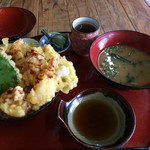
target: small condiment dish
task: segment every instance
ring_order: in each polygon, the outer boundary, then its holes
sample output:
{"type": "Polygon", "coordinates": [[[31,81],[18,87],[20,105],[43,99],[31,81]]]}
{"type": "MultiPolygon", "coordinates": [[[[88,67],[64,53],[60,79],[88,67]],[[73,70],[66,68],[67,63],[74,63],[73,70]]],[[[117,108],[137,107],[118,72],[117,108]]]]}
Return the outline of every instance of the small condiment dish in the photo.
{"type": "Polygon", "coordinates": [[[150,79],[149,75],[150,61],[150,36],[147,35],[139,32],[126,30],[120,30],[116,31],[112,31],[104,34],[98,37],[92,44],[90,48],[90,52],[89,52],[91,63],[100,76],[101,77],[108,83],[113,86],[119,89],[123,89],[127,90],[132,89],[143,89],[150,88],[150,79]],[[124,46],[129,48],[123,49],[119,47],[124,46]],[[102,54],[104,54],[104,57],[102,57],[102,54]],[[115,48],[113,50],[113,47],[117,47],[115,48]],[[117,53],[117,48],[119,49],[117,53]],[[111,50],[112,51],[107,51],[107,50],[111,50]],[[130,48],[130,53],[129,51],[130,48]],[[122,50],[123,52],[120,51],[122,50]]]}
{"type": "Polygon", "coordinates": [[[29,43],[32,44],[32,42],[34,47],[39,47],[40,45],[40,44],[37,40],[30,38],[23,38],[23,40],[25,43],[29,43]]]}
{"type": "MultiPolygon", "coordinates": [[[[40,45],[40,44],[37,40],[30,38],[22,38],[23,42],[31,44],[33,47],[39,47],[40,45]]],[[[15,42],[18,41],[17,39],[15,42]]]]}
{"type": "Polygon", "coordinates": [[[64,124],[74,139],[82,145],[88,148],[96,149],[100,148],[104,148],[111,149],[118,148],[124,145],[132,136],[134,132],[136,124],[136,119],[134,111],[128,101],[123,98],[122,96],[115,92],[107,89],[101,88],[90,88],[92,89],[87,89],[81,92],[74,97],[71,101],[67,102],[61,100],[58,107],[58,117],[64,124]]]}
{"type": "MultiPolygon", "coordinates": [[[[39,42],[40,44],[40,46],[44,46],[45,44],[48,45],[46,44],[51,44],[48,38],[47,38],[45,35],[41,37],[39,42]]],[[[68,39],[65,44],[63,48],[61,49],[55,50],[59,53],[61,53],[65,51],[69,48],[70,44],[70,40],[68,36],[68,39]]],[[[48,33],[50,37],[51,37],[56,34],[61,34],[58,32],[50,32],[52,33],[48,33]]]]}

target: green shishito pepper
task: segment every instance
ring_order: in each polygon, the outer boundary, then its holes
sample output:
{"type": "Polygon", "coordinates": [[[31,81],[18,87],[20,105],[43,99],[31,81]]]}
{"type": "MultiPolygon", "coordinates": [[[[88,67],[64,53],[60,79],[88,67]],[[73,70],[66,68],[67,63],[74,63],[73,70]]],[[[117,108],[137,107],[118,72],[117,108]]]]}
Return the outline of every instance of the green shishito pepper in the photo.
{"type": "Polygon", "coordinates": [[[1,94],[6,91],[11,87],[13,88],[17,85],[19,81],[18,80],[17,72],[16,71],[9,61],[10,60],[7,60],[4,56],[0,54],[0,94],[1,94]]]}

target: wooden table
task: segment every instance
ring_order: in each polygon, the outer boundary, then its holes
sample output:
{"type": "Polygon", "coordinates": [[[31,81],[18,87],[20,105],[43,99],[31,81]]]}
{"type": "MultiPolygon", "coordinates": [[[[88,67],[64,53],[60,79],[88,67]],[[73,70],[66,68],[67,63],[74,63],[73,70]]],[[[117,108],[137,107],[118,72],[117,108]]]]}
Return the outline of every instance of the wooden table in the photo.
{"type": "Polygon", "coordinates": [[[24,37],[32,37],[41,34],[41,29],[46,28],[49,32],[53,32],[57,31],[58,32],[71,31],[72,21],[76,18],[83,16],[87,16],[95,18],[100,23],[101,27],[101,34],[113,30],[135,30],[150,35],[150,0],[0,0],[0,8],[5,7],[21,7],[29,10],[35,14],[37,21],[35,26],[31,32],[24,37]]]}
{"type": "MultiPolygon", "coordinates": [[[[46,28],[50,32],[71,32],[72,21],[77,18],[83,16],[88,16],[94,18],[100,22],[101,28],[100,34],[110,31],[115,30],[132,30],[144,33],[150,35],[150,0],[0,0],[0,8],[7,7],[21,7],[29,10],[33,12],[37,19],[36,24],[32,31],[23,37],[33,37],[41,34],[41,29],[46,28]]],[[[85,65],[90,65],[89,58],[83,58],[79,60],[76,56],[71,53],[64,53],[69,59],[73,61],[80,79],[85,79],[79,83],[80,88],[77,90],[69,92],[73,95],[63,95],[59,94],[55,101],[48,107],[37,115],[33,117],[27,119],[14,122],[0,122],[0,149],[5,150],[41,150],[56,149],[80,149],[84,148],[81,146],[72,139],[70,134],[67,131],[65,127],[56,116],[57,116],[57,108],[60,98],[66,99],[68,100],[80,90],[84,88],[88,85],[89,78],[94,76],[93,81],[93,86],[99,86],[99,83],[96,82],[99,78],[94,69],[92,68],[85,67],[85,65]],[[83,76],[79,68],[79,63],[81,67],[87,69],[87,77],[83,76]]],[[[148,89],[143,91],[131,91],[129,96],[126,91],[118,91],[126,98],[131,99],[131,105],[136,101],[132,100],[133,94],[136,98],[137,108],[135,108],[135,112],[142,112],[144,111],[146,117],[142,116],[144,114],[142,113],[138,117],[137,124],[137,130],[140,130],[140,132],[136,132],[133,138],[124,146],[135,146],[148,146],[150,141],[149,132],[146,132],[147,129],[149,131],[150,120],[145,121],[145,118],[150,118],[150,104],[149,97],[150,95],[148,89]],[[144,98],[145,102],[141,104],[141,99],[144,98]],[[148,124],[144,124],[145,122],[149,122],[148,124]],[[144,130],[144,135],[141,136],[143,133],[144,130]]],[[[105,86],[104,80],[100,83],[105,86]]]]}

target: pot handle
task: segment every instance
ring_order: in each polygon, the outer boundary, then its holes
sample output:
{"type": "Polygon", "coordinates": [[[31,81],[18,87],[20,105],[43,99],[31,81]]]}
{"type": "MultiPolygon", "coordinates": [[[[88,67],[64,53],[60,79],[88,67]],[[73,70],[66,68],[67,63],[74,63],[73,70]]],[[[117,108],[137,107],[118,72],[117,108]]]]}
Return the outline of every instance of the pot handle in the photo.
{"type": "Polygon", "coordinates": [[[65,123],[64,114],[64,112],[65,106],[67,102],[63,100],[60,100],[58,108],[58,118],[64,123],[65,123]]]}

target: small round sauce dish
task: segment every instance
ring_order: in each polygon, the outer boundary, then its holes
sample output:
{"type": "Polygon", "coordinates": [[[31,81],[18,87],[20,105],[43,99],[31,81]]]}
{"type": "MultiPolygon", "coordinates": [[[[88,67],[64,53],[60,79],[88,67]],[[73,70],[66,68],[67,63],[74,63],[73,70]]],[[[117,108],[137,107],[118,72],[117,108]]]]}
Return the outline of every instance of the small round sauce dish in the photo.
{"type": "MultiPolygon", "coordinates": [[[[43,45],[51,44],[48,38],[44,35],[44,36],[41,37],[39,42],[40,44],[40,46],[45,46],[43,45]]],[[[68,39],[65,44],[63,48],[56,50],[58,53],[61,53],[65,51],[69,48],[70,44],[70,40],[68,36],[68,39]]],[[[52,33],[48,33],[50,37],[51,37],[56,34],[61,34],[58,32],[50,32],[52,33]]]]}
{"type": "Polygon", "coordinates": [[[71,101],[67,102],[63,100],[60,101],[58,109],[58,117],[64,124],[68,130],[75,140],[85,147],[94,149],[101,148],[108,148],[106,149],[118,148],[124,145],[132,136],[134,132],[136,124],[136,119],[134,111],[129,103],[122,96],[115,92],[107,89],[101,88],[90,88],[92,89],[87,89],[76,95],[71,101]]]}
{"type": "MultiPolygon", "coordinates": [[[[22,38],[23,42],[26,43],[30,44],[34,47],[39,47],[40,45],[40,43],[36,40],[32,38],[22,38]]],[[[18,41],[17,39],[15,42],[18,41]]]]}
{"type": "Polygon", "coordinates": [[[26,43],[33,44],[34,47],[39,47],[40,45],[40,44],[37,40],[30,38],[23,38],[23,41],[26,43]]]}

